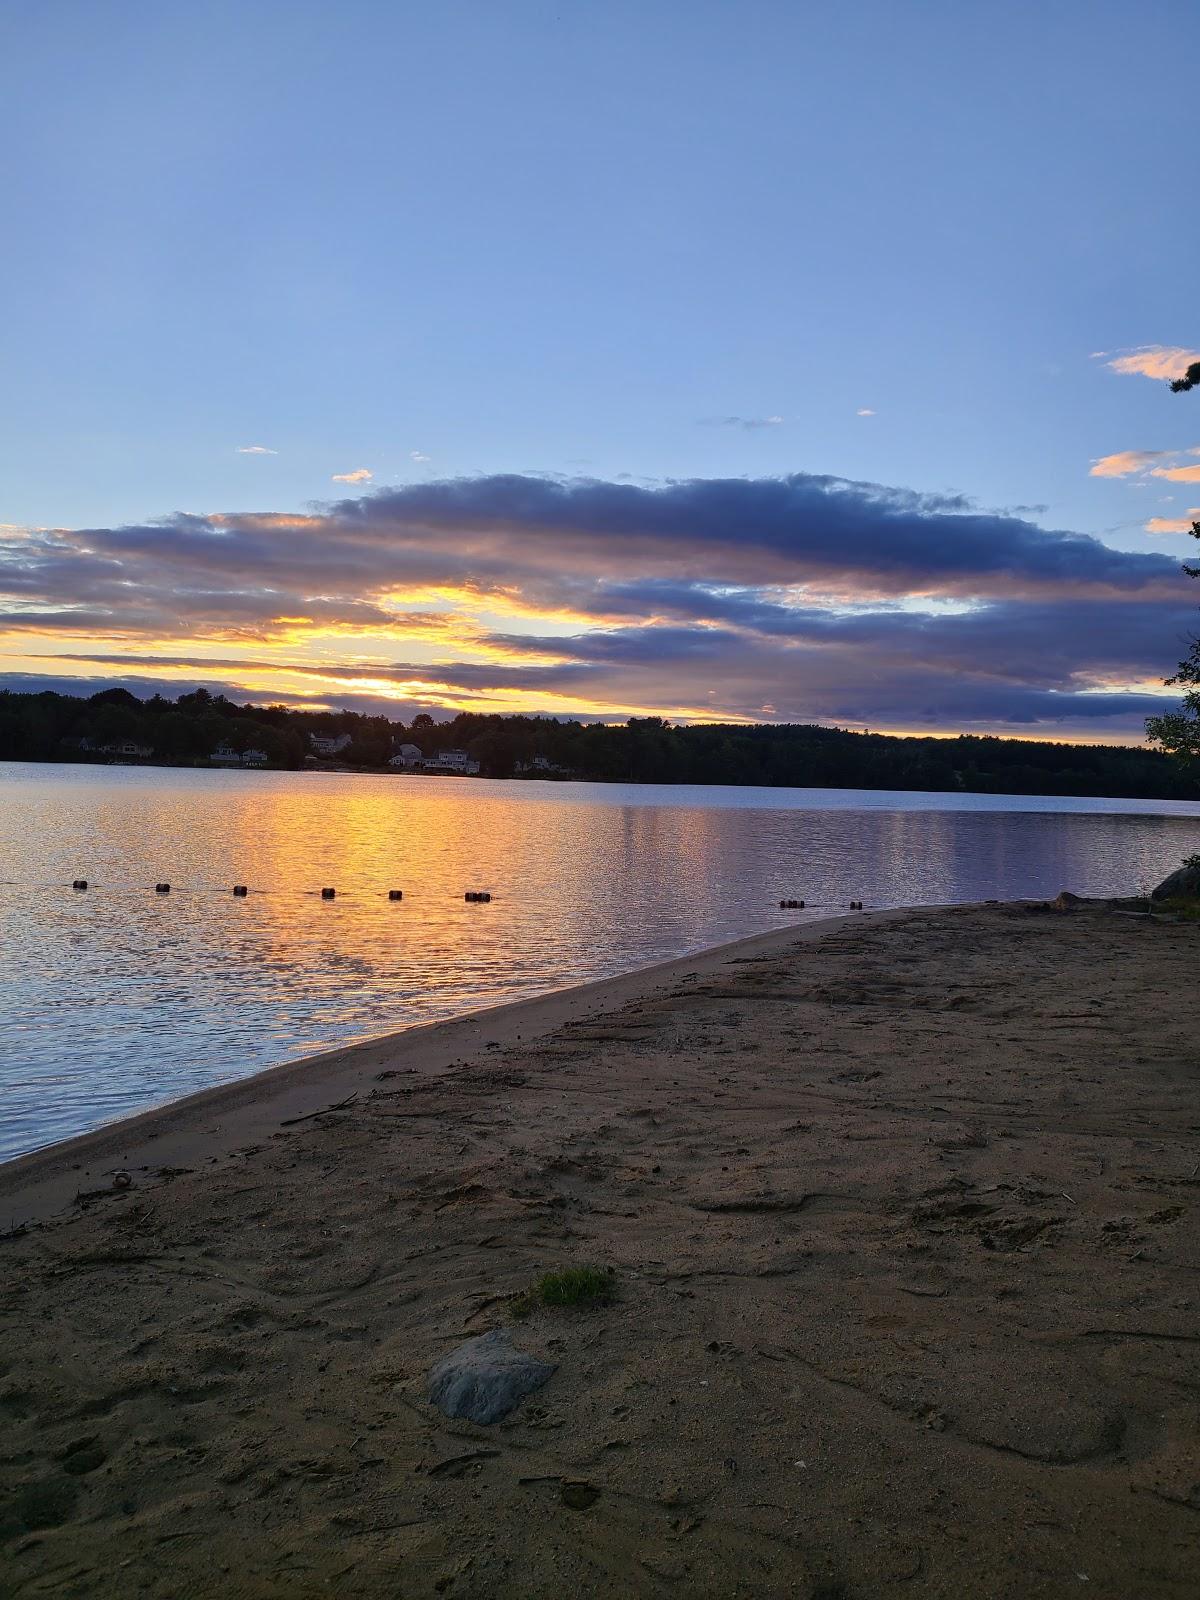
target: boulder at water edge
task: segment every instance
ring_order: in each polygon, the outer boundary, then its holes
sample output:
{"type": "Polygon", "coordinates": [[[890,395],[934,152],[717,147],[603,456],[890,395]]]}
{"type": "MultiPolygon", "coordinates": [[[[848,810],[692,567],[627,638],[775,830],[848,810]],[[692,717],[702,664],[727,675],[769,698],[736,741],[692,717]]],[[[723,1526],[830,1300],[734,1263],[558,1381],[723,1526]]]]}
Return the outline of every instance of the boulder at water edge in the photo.
{"type": "Polygon", "coordinates": [[[1171,874],[1152,891],[1152,897],[1155,901],[1179,897],[1200,898],[1200,862],[1183,866],[1171,874]]]}
{"type": "Polygon", "coordinates": [[[515,1408],[522,1399],[542,1386],[557,1368],[515,1349],[505,1329],[497,1329],[459,1345],[434,1366],[429,1377],[428,1397],[445,1415],[484,1424],[495,1422],[515,1408]]]}

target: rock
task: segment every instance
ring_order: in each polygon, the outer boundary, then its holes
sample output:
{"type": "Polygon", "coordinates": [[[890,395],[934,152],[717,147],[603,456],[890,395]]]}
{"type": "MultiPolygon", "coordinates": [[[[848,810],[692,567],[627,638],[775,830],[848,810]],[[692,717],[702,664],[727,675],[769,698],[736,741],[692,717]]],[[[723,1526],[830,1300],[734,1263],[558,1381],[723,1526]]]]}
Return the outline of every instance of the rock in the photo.
{"type": "Polygon", "coordinates": [[[1062,912],[1070,912],[1087,906],[1090,902],[1064,889],[1051,904],[1051,909],[1062,912]]]}
{"type": "Polygon", "coordinates": [[[1200,898],[1200,861],[1194,861],[1179,868],[1160,883],[1152,892],[1152,899],[1156,901],[1178,897],[1200,898]]]}
{"type": "Polygon", "coordinates": [[[527,1396],[541,1387],[555,1372],[557,1367],[515,1349],[506,1330],[497,1329],[459,1345],[434,1366],[429,1377],[428,1397],[447,1417],[462,1418],[481,1424],[491,1424],[509,1413],[527,1396]]]}

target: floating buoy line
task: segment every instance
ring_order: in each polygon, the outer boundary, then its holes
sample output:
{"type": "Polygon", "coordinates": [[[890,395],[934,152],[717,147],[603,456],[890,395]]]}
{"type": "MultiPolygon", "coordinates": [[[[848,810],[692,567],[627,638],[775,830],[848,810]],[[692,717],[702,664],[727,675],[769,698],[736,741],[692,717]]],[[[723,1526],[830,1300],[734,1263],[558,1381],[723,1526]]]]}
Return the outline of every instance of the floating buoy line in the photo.
{"type": "MultiPolygon", "coordinates": [[[[119,893],[151,892],[164,897],[174,892],[214,896],[229,894],[230,890],[208,886],[174,886],[168,881],[147,884],[105,885],[83,878],[75,878],[69,888],[76,893],[86,893],[109,888],[119,893]]],[[[234,883],[230,889],[234,898],[248,898],[250,894],[278,896],[285,895],[316,896],[325,901],[334,901],[340,893],[336,886],[322,886],[316,889],[291,888],[275,889],[252,889],[248,884],[234,883]]],[[[815,902],[800,898],[783,898],[778,901],[778,910],[863,911],[869,903],[853,898],[847,902],[815,902]]],[[[493,900],[492,891],[466,890],[461,897],[465,903],[486,904],[493,900]]],[[[406,892],[398,887],[371,893],[393,903],[404,902],[406,892]]],[[[22,884],[7,879],[2,887],[37,889],[58,889],[60,884],[22,884]]]]}

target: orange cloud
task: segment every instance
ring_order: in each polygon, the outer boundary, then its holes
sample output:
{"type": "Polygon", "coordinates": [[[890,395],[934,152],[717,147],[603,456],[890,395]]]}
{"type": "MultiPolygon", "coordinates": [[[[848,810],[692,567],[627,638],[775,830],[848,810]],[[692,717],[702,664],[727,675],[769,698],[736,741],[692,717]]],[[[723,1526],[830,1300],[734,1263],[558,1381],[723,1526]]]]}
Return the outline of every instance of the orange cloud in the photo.
{"type": "Polygon", "coordinates": [[[1096,459],[1090,469],[1089,475],[1098,477],[1113,478],[1128,476],[1146,469],[1153,461],[1171,453],[1159,450],[1125,450],[1096,459]]]}
{"type": "Polygon", "coordinates": [[[1141,375],[1160,380],[1172,380],[1184,377],[1189,366],[1200,361],[1200,352],[1180,347],[1170,347],[1159,345],[1148,345],[1108,361],[1107,366],[1118,373],[1141,375]]]}
{"type": "Polygon", "coordinates": [[[1165,479],[1173,482],[1186,483],[1200,483],[1200,465],[1165,468],[1156,468],[1151,471],[1151,476],[1165,479]]]}
{"type": "Polygon", "coordinates": [[[1193,523],[1200,519],[1200,507],[1192,507],[1180,517],[1151,517],[1145,525],[1146,533],[1166,533],[1170,534],[1191,532],[1193,523]]]}
{"type": "Polygon", "coordinates": [[[368,482],[373,478],[373,473],[369,469],[359,468],[344,474],[333,474],[331,481],[352,484],[368,482]]]}

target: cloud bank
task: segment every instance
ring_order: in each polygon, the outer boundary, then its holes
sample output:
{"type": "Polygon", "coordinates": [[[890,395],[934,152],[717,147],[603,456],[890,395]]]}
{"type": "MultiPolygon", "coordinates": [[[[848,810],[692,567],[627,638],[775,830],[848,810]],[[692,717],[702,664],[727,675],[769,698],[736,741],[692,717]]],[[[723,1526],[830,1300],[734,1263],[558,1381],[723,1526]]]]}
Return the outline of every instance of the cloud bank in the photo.
{"type": "Polygon", "coordinates": [[[1182,654],[1195,613],[1187,581],[1169,556],[1115,550],[1090,537],[1044,529],[1017,515],[981,511],[962,498],[800,473],[778,478],[685,480],[654,486],[501,474],[382,489],[300,514],[256,512],[186,515],[125,527],[0,532],[0,627],[12,671],[102,675],[116,666],[185,684],[222,682],[257,697],[309,697],[327,702],[538,710],[588,716],[663,711],[670,715],[808,720],[949,732],[965,729],[1137,738],[1146,712],[1163,708],[1156,687],[1182,654]]]}

